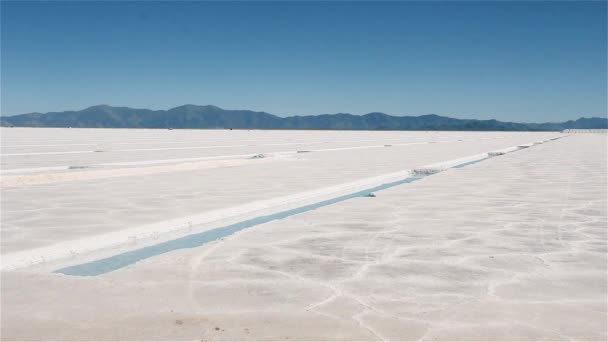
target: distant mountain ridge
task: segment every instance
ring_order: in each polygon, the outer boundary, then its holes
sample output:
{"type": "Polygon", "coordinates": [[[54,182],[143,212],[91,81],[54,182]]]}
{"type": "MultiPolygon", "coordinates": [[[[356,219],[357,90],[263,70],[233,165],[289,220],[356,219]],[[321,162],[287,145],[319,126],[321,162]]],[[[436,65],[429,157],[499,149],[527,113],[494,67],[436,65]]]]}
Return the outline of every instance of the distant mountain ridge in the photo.
{"type": "Polygon", "coordinates": [[[280,117],[269,113],[246,110],[228,110],[213,106],[184,105],[167,110],[136,109],[125,107],[114,107],[106,105],[97,105],[78,111],[70,111],[42,113],[33,113],[0,117],[0,126],[33,127],[76,127],[107,128],[167,128],[184,129],[223,128],[246,129],[309,129],[332,130],[461,130],[484,131],[559,131],[565,129],[608,129],[608,119],[596,117],[579,119],[556,123],[519,123],[490,120],[456,119],[433,114],[418,116],[394,116],[376,112],[363,115],[355,115],[342,113],[302,116],[280,117]]]}

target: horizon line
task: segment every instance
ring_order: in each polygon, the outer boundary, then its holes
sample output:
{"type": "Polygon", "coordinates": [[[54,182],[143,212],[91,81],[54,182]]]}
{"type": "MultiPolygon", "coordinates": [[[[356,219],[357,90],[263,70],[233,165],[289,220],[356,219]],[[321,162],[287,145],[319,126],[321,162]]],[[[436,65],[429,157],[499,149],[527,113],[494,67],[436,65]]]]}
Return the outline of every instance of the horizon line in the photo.
{"type": "Polygon", "coordinates": [[[117,106],[106,104],[101,104],[93,105],[77,110],[70,110],[42,112],[33,112],[17,114],[12,114],[6,115],[2,113],[0,117],[10,117],[35,114],[45,115],[51,113],[76,112],[97,107],[126,108],[136,110],[163,111],[169,111],[177,108],[189,106],[198,107],[212,107],[227,111],[248,111],[258,113],[263,113],[275,116],[281,118],[315,116],[326,115],[340,115],[363,116],[374,114],[380,114],[395,117],[413,117],[434,116],[438,116],[452,119],[461,120],[488,121],[495,121],[507,123],[545,124],[550,123],[560,123],[570,121],[575,121],[581,119],[592,119],[596,118],[601,119],[608,119],[608,113],[602,116],[597,116],[593,115],[589,116],[581,116],[563,121],[530,122],[516,121],[503,121],[496,119],[477,119],[479,118],[470,119],[460,118],[433,113],[413,115],[406,114],[404,115],[397,115],[380,112],[370,112],[363,114],[355,114],[342,112],[334,113],[309,114],[303,115],[289,115],[283,116],[263,111],[248,109],[228,109],[209,104],[203,105],[188,103],[179,106],[162,109],[138,108],[126,106],[117,106]]]}

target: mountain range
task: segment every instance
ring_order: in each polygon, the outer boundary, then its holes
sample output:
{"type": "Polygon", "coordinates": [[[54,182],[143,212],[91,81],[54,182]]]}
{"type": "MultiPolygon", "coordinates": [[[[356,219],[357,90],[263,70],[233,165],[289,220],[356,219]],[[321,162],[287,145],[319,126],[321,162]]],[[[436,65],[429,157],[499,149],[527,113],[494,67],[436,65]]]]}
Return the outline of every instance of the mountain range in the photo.
{"type": "Polygon", "coordinates": [[[491,120],[457,119],[433,114],[418,116],[393,116],[376,112],[363,115],[355,115],[342,113],[301,116],[280,117],[269,113],[246,110],[228,110],[213,106],[184,105],[167,110],[136,109],[125,107],[114,107],[106,105],[97,105],[82,110],[44,113],[33,113],[0,117],[0,126],[31,127],[82,127],[105,128],[160,128],[193,129],[229,128],[240,129],[309,129],[332,130],[460,130],[483,131],[559,131],[565,129],[608,129],[608,118],[595,117],[552,123],[520,123],[491,120]]]}

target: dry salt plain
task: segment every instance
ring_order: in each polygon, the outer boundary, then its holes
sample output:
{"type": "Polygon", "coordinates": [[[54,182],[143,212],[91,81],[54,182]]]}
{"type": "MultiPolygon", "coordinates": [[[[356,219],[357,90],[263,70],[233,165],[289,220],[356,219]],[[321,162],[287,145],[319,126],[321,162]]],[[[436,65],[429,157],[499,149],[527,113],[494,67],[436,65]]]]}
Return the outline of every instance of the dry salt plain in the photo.
{"type": "Polygon", "coordinates": [[[358,340],[607,340],[607,146],[606,134],[583,134],[495,132],[392,132],[45,129],[2,128],[1,305],[2,340],[358,340]]]}

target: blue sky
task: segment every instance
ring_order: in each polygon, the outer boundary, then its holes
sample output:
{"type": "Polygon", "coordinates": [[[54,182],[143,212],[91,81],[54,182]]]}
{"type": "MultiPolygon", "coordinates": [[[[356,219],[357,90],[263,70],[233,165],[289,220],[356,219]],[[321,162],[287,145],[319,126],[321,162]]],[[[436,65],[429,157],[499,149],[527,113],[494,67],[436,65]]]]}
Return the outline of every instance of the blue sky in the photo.
{"type": "Polygon", "coordinates": [[[98,104],[157,109],[165,109],[184,104],[211,104],[230,109],[254,109],[284,116],[344,112],[358,114],[379,111],[394,115],[419,115],[432,113],[462,118],[493,118],[510,121],[559,121],[585,116],[605,116],[607,111],[607,6],[605,1],[547,2],[515,1],[507,2],[211,2],[1,2],[1,77],[1,115],[80,109],[98,104]]]}

